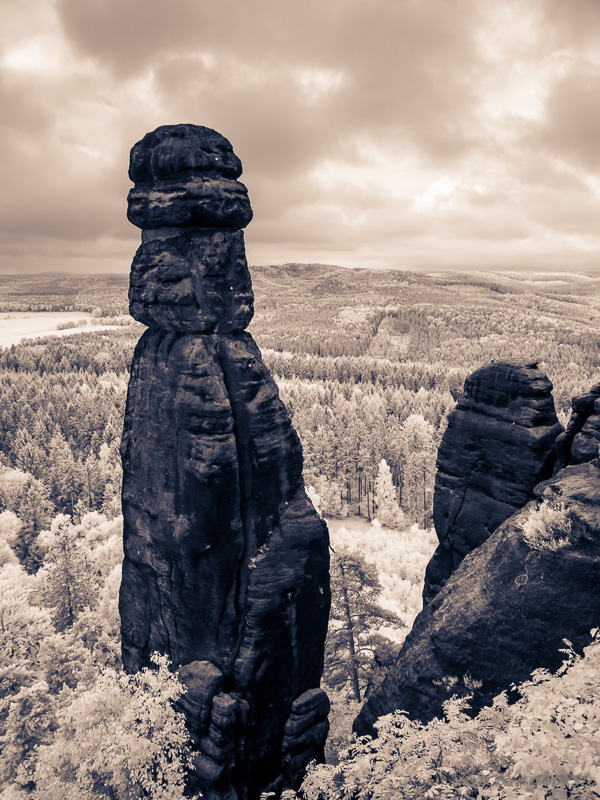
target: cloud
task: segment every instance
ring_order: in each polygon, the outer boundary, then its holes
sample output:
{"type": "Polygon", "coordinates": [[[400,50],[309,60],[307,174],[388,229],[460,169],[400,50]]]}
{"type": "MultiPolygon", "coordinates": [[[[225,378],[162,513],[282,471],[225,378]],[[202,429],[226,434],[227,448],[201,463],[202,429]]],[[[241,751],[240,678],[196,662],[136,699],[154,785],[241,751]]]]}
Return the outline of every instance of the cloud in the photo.
{"type": "Polygon", "coordinates": [[[571,161],[586,169],[597,171],[600,166],[600,69],[591,66],[588,70],[578,68],[566,74],[556,81],[549,94],[546,105],[546,116],[538,134],[539,142],[551,150],[553,154],[567,161],[571,161]]]}
{"type": "Polygon", "coordinates": [[[83,56],[105,66],[116,79],[127,79],[151,70],[157,74],[157,83],[176,104],[181,94],[190,100],[189,109],[226,120],[229,115],[254,116],[266,129],[291,112],[303,130],[320,129],[322,137],[335,138],[336,126],[354,133],[368,130],[381,136],[406,138],[414,146],[444,155],[462,151],[472,140],[465,124],[473,101],[470,78],[476,67],[472,29],[477,19],[477,4],[471,0],[439,5],[416,3],[411,0],[337,0],[325,4],[311,0],[301,4],[287,0],[259,0],[250,4],[224,0],[218,3],[178,0],[167,5],[156,0],[105,0],[101,3],[63,0],[59,4],[61,23],[73,47],[83,56]],[[322,92],[323,76],[328,76],[339,91],[322,92]],[[321,92],[315,91],[315,76],[320,76],[321,92]],[[319,93],[323,102],[314,106],[319,93]]]}
{"type": "Polygon", "coordinates": [[[326,253],[344,263],[453,264],[487,256],[513,264],[538,250],[557,259],[597,259],[598,164],[600,159],[600,6],[597,0],[540,0],[524,5],[514,0],[455,0],[451,3],[423,3],[416,0],[304,0],[219,1],[197,0],[55,0],[31,0],[26,4],[11,3],[0,36],[0,139],[5,167],[0,198],[0,269],[20,264],[60,263],[61,251],[68,262],[126,270],[139,235],[125,219],[128,151],[148,131],[164,123],[190,122],[214,127],[230,139],[241,159],[256,217],[247,232],[249,255],[265,262],[311,260],[326,253]]]}

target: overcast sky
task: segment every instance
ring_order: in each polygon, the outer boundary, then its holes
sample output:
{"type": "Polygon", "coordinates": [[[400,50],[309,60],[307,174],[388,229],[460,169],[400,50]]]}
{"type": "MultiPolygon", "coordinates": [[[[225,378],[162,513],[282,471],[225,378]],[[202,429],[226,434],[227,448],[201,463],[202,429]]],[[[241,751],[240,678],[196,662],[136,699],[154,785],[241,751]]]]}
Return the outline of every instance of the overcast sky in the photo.
{"type": "Polygon", "coordinates": [[[157,125],[187,122],[213,127],[229,139],[242,162],[255,216],[246,233],[249,263],[322,262],[342,265],[440,269],[445,267],[586,269],[600,265],[600,0],[167,0],[0,0],[0,149],[3,164],[0,185],[0,271],[9,272],[48,270],[127,271],[140,235],[126,220],[128,150],[157,125]]]}

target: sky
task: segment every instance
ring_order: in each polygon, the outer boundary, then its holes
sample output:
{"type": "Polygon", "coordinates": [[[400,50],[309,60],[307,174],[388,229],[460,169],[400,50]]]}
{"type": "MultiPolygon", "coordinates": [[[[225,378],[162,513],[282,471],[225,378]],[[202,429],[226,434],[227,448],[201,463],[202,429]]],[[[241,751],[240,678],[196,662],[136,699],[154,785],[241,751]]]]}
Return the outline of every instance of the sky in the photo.
{"type": "Polygon", "coordinates": [[[141,235],[126,219],[128,151],[145,133],[163,124],[192,123],[212,127],[229,139],[242,162],[255,217],[245,232],[249,264],[322,263],[350,266],[437,270],[452,268],[583,271],[600,267],[600,0],[157,0],[0,0],[0,153],[0,272],[19,273],[53,270],[127,272],[141,235]]]}

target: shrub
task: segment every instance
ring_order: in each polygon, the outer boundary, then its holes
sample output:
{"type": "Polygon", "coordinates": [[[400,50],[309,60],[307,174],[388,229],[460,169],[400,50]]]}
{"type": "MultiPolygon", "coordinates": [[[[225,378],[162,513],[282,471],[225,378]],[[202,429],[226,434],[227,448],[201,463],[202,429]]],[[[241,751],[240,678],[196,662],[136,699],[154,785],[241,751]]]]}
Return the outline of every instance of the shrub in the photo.
{"type": "Polygon", "coordinates": [[[542,551],[555,551],[573,543],[575,534],[572,516],[568,508],[558,501],[544,501],[536,507],[532,508],[522,525],[524,542],[532,549],[542,551]]]}
{"type": "Polygon", "coordinates": [[[189,737],[183,714],[174,709],[173,704],[185,690],[174,674],[170,672],[168,659],[156,653],[151,657],[156,669],[144,669],[133,675],[109,669],[104,670],[89,688],[70,691],[71,701],[53,714],[43,706],[38,716],[44,712],[49,721],[46,725],[57,730],[50,742],[37,747],[17,767],[15,784],[34,790],[29,796],[32,800],[62,800],[67,797],[87,798],[106,797],[122,800],[145,797],[154,800],[183,800],[185,788],[185,775],[190,763],[189,737]]]}
{"type": "Polygon", "coordinates": [[[510,706],[506,693],[499,694],[490,708],[485,708],[474,718],[467,713],[468,698],[453,698],[444,705],[444,719],[434,719],[427,725],[409,719],[404,711],[397,711],[380,719],[376,725],[379,735],[375,740],[365,737],[355,741],[341,757],[339,765],[310,765],[299,795],[304,800],[339,800],[343,798],[416,800],[422,798],[478,798],[482,800],[520,800],[525,798],[587,800],[600,797],[600,750],[596,739],[600,725],[600,640],[596,629],[592,631],[593,641],[584,651],[584,657],[577,656],[568,642],[562,667],[553,675],[543,669],[535,670],[530,679],[517,687],[522,699],[510,706]]]}

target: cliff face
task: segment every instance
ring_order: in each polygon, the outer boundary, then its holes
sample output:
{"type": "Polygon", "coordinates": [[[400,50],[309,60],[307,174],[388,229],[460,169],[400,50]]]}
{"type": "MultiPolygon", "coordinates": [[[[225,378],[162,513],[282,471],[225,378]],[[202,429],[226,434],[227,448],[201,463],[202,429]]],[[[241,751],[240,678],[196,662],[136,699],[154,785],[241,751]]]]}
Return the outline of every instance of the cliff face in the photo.
{"type": "Polygon", "coordinates": [[[534,363],[514,362],[498,362],[479,369],[466,379],[463,393],[450,417],[438,451],[433,513],[436,532],[440,543],[427,569],[423,595],[425,604],[431,600],[467,554],[482,544],[497,527],[532,498],[534,485],[552,475],[555,441],[562,428],[556,416],[551,390],[553,385],[534,363]]]}
{"type": "Polygon", "coordinates": [[[122,444],[123,467],[124,559],[120,601],[124,667],[136,672],[155,650],[169,654],[189,690],[182,703],[197,744],[195,780],[206,795],[216,798],[256,797],[270,785],[295,784],[309,759],[322,757],[328,702],[319,687],[330,600],[328,531],[307,498],[303,486],[301,446],[256,344],[245,329],[253,314],[253,299],[241,228],[252,216],[246,188],[236,180],[242,168],[228,141],[210,129],[184,125],[159,128],[133,147],[129,174],[135,185],[129,196],[129,220],[143,229],[142,242],[131,267],[130,313],[150,327],[139,341],[133,358],[122,444]]]}
{"type": "MultiPolygon", "coordinates": [[[[579,650],[589,642],[589,632],[600,621],[600,460],[569,467],[536,488],[537,498],[511,517],[488,539],[462,561],[441,590],[419,615],[399,654],[398,659],[381,686],[367,701],[354,725],[359,734],[373,733],[373,723],[378,717],[395,709],[406,709],[411,717],[426,721],[441,715],[443,702],[464,687],[464,675],[480,681],[482,687],[473,691],[471,682],[466,693],[475,695],[471,705],[476,708],[488,703],[501,691],[528,678],[533,669],[543,667],[553,670],[559,666],[562,658],[558,650],[565,637],[579,650]],[[532,547],[523,539],[531,515],[536,513],[542,501],[559,501],[568,511],[572,531],[568,543],[559,543],[556,550],[549,544],[532,547]],[[459,681],[448,689],[441,680],[454,675],[459,681]]],[[[550,525],[546,529],[548,542],[566,538],[550,525]]]]}
{"type": "Polygon", "coordinates": [[[427,568],[424,593],[425,604],[384,682],[370,697],[353,725],[358,733],[374,733],[373,724],[378,717],[399,708],[425,722],[443,713],[443,702],[456,691],[475,695],[471,705],[476,709],[490,702],[496,694],[526,679],[536,667],[557,668],[562,657],[558,651],[564,637],[581,649],[589,640],[589,631],[600,622],[600,459],[595,459],[598,449],[600,386],[573,400],[573,414],[565,433],[556,418],[550,382],[533,363],[507,362],[490,364],[469,376],[439,448],[434,501],[434,520],[440,544],[427,568]],[[443,679],[452,676],[458,680],[450,689],[443,679]]]}

